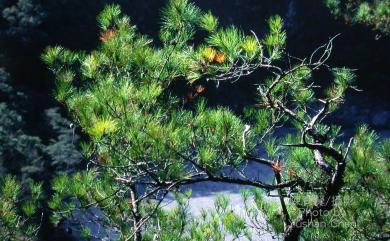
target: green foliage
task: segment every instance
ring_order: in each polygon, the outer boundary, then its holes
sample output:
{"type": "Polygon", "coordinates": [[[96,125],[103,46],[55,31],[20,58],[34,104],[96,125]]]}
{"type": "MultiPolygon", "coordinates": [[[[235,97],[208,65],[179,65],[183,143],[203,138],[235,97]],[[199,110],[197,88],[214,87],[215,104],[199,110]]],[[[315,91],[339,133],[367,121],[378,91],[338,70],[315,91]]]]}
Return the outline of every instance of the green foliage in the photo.
{"type": "Polygon", "coordinates": [[[240,55],[241,51],[241,47],[243,39],[243,34],[239,29],[234,26],[231,26],[225,29],[222,29],[215,33],[210,36],[207,42],[212,46],[216,47],[222,51],[223,53],[227,54],[227,55],[231,62],[235,60],[240,55]]]}
{"type": "Polygon", "coordinates": [[[82,229],[82,233],[81,235],[84,240],[90,240],[91,236],[91,232],[90,229],[86,228],[84,228],[82,229]]]}
{"type": "Polygon", "coordinates": [[[367,25],[380,32],[387,35],[390,31],[390,1],[386,0],[379,1],[367,0],[355,0],[351,1],[341,0],[325,0],[325,3],[334,15],[338,17],[342,17],[347,24],[349,22],[354,23],[359,23],[367,25]]]}
{"type": "Polygon", "coordinates": [[[100,28],[104,30],[106,30],[114,26],[111,25],[113,24],[119,20],[119,17],[121,13],[121,9],[120,8],[118,5],[109,5],[98,15],[97,20],[100,25],[100,28]]]}
{"type": "Polygon", "coordinates": [[[245,108],[244,111],[244,115],[249,123],[253,123],[256,124],[252,127],[255,131],[260,136],[264,135],[271,126],[271,122],[272,122],[271,118],[272,114],[269,110],[263,109],[245,108]]]}
{"type": "Polygon", "coordinates": [[[266,202],[263,197],[264,194],[256,194],[255,197],[256,206],[266,215],[267,220],[270,224],[274,230],[275,234],[279,234],[283,233],[284,227],[282,219],[282,213],[280,209],[278,204],[275,202],[266,202]]]}
{"type": "Polygon", "coordinates": [[[215,200],[214,206],[214,210],[203,210],[200,218],[193,218],[189,223],[186,234],[183,238],[183,240],[195,240],[199,241],[204,240],[215,240],[213,241],[225,240],[229,238],[236,239],[244,238],[251,239],[251,234],[243,218],[234,212],[234,211],[230,206],[229,208],[230,200],[225,196],[217,196],[215,200]]]}
{"type": "Polygon", "coordinates": [[[333,71],[335,79],[335,81],[334,79],[336,85],[343,90],[345,90],[347,87],[352,85],[356,77],[356,76],[351,70],[344,68],[337,68],[333,71]]]}
{"type": "Polygon", "coordinates": [[[210,12],[203,14],[203,15],[200,20],[200,27],[209,32],[214,32],[218,27],[218,19],[214,16],[213,16],[211,12],[210,12]]]}
{"type": "Polygon", "coordinates": [[[40,209],[41,209],[40,202],[42,198],[42,183],[29,182],[28,188],[22,187],[20,183],[15,178],[10,175],[6,175],[0,179],[0,236],[1,240],[37,240],[37,233],[38,233],[41,220],[40,209]]]}
{"type": "Polygon", "coordinates": [[[197,24],[199,20],[200,14],[200,10],[193,3],[189,3],[188,0],[173,0],[169,2],[167,7],[163,9],[162,13],[162,17],[163,21],[160,35],[162,41],[166,44],[170,44],[174,43],[179,46],[192,39],[195,33],[197,24]]]}
{"type": "Polygon", "coordinates": [[[280,52],[283,48],[285,44],[286,40],[286,34],[284,30],[283,32],[283,21],[280,16],[274,16],[269,19],[268,23],[269,29],[270,27],[270,32],[266,37],[263,42],[266,48],[271,60],[275,60],[280,58],[280,52]]]}
{"type": "Polygon", "coordinates": [[[31,182],[32,179],[44,182],[54,176],[60,171],[72,172],[80,162],[81,157],[75,147],[78,137],[74,130],[69,128],[69,121],[64,118],[56,108],[47,110],[45,116],[39,125],[53,136],[49,136],[47,142],[31,134],[31,125],[26,118],[26,113],[28,109],[28,103],[25,95],[12,87],[10,81],[10,77],[0,68],[0,113],[0,227],[0,240],[38,240],[37,235],[43,219],[45,209],[41,206],[43,197],[48,193],[43,193],[42,184],[31,182]],[[15,176],[23,183],[16,182],[16,178],[11,178],[8,174],[15,176]]]}
{"type": "Polygon", "coordinates": [[[388,178],[389,172],[389,157],[387,153],[389,152],[389,140],[382,140],[378,142],[378,136],[366,126],[361,126],[358,130],[351,148],[351,157],[345,178],[345,187],[341,196],[337,199],[334,210],[329,212],[324,218],[320,225],[327,227],[319,232],[320,227],[311,227],[305,231],[304,235],[307,239],[326,240],[331,238],[335,240],[348,240],[352,239],[363,240],[379,240],[387,236],[390,225],[388,217],[390,191],[390,183],[388,178]]]}
{"type": "Polygon", "coordinates": [[[200,112],[194,121],[195,127],[193,130],[193,143],[195,147],[199,147],[202,153],[205,147],[213,154],[207,156],[214,157],[216,158],[210,161],[216,165],[217,170],[221,168],[225,165],[231,165],[235,166],[242,162],[241,158],[244,151],[241,136],[244,129],[244,126],[242,122],[228,110],[220,109],[215,110],[205,111],[200,112]],[[200,135],[197,133],[203,133],[200,135]]]}
{"type": "Polygon", "coordinates": [[[251,36],[247,37],[246,38],[242,44],[242,46],[241,46],[243,50],[247,55],[249,58],[253,58],[257,56],[260,53],[260,58],[261,56],[263,54],[259,52],[262,51],[261,47],[257,41],[255,37],[251,36]]]}

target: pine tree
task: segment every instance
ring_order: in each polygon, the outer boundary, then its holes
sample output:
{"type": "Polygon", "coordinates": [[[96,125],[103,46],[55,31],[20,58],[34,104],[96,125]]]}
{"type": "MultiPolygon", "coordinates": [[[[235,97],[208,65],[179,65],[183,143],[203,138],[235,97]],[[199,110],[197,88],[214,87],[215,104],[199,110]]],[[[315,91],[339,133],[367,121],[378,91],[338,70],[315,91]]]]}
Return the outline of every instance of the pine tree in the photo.
{"type": "MultiPolygon", "coordinates": [[[[107,215],[107,222],[120,230],[121,240],[225,240],[228,236],[237,239],[243,237],[251,238],[250,223],[243,217],[228,209],[229,201],[227,197],[218,197],[214,209],[198,218],[190,216],[187,206],[191,193],[182,189],[189,185],[209,181],[238,184],[251,188],[243,191],[246,212],[254,226],[253,230],[258,233],[269,232],[286,240],[296,240],[300,237],[307,240],[350,239],[354,240],[385,239],[389,233],[389,181],[387,177],[389,169],[390,140],[378,140],[377,136],[363,125],[349,141],[342,138],[341,127],[330,123],[328,117],[340,107],[348,89],[356,89],[354,85],[355,74],[351,69],[330,67],[327,63],[332,51],[334,37],[319,47],[308,58],[293,57],[285,52],[286,38],[282,19],[276,15],[268,20],[269,32],[261,39],[254,33],[245,33],[235,26],[221,27],[216,17],[209,12],[204,12],[186,0],[171,0],[163,10],[159,42],[140,34],[127,16],[122,15],[120,6],[108,5],[97,18],[101,30],[99,47],[90,52],[74,52],[59,46],[48,48],[42,58],[56,76],[56,99],[67,107],[75,122],[90,139],[81,145],[89,168],[72,175],[61,174],[52,181],[53,194],[48,206],[53,210],[52,220],[55,224],[72,215],[75,209],[97,206],[107,215]],[[204,81],[214,82],[218,86],[222,84],[231,84],[256,71],[263,71],[266,77],[257,83],[257,103],[237,113],[226,107],[209,105],[202,95],[205,90],[204,81]],[[256,162],[264,165],[275,177],[268,182],[246,176],[241,171],[250,162],[256,162]],[[162,208],[161,204],[169,193],[174,193],[178,204],[176,208],[168,210],[162,208]],[[318,71],[330,71],[330,80],[325,83],[314,78],[313,74],[318,71]],[[289,134],[277,135],[277,130],[283,127],[294,129],[289,134]],[[184,84],[189,93],[182,93],[174,88],[175,84],[184,84]],[[227,166],[239,173],[240,178],[225,171],[227,166]],[[264,198],[265,194],[277,196],[277,200],[264,198]],[[264,216],[268,225],[261,225],[260,220],[264,216]],[[258,155],[256,150],[264,150],[265,155],[258,155]]],[[[84,237],[91,234],[86,227],[84,237]]]]}
{"type": "Polygon", "coordinates": [[[1,1],[0,6],[1,12],[2,28],[1,32],[9,36],[13,36],[18,38],[22,41],[25,42],[30,40],[32,34],[36,31],[36,27],[40,25],[44,19],[46,14],[39,2],[35,0],[19,0],[14,2],[1,1]]]}
{"type": "Polygon", "coordinates": [[[348,0],[350,1],[342,0],[325,0],[325,3],[331,11],[334,16],[340,17],[344,19],[346,23],[358,23],[370,26],[371,27],[381,33],[387,35],[390,33],[390,0],[382,0],[378,1],[374,0],[348,0]]]}
{"type": "Polygon", "coordinates": [[[22,92],[18,91],[12,86],[10,75],[2,68],[0,68],[0,162],[0,172],[2,175],[9,174],[16,175],[21,179],[23,183],[29,179],[33,179],[42,181],[51,179],[56,173],[63,172],[70,172],[75,171],[75,168],[81,164],[81,155],[76,148],[79,138],[74,128],[70,128],[71,122],[65,119],[59,112],[58,108],[54,108],[46,110],[46,123],[43,124],[53,136],[47,145],[40,137],[30,134],[28,126],[24,119],[27,109],[27,96],[22,92]],[[46,172],[50,169],[50,173],[46,172]]]}
{"type": "Polygon", "coordinates": [[[42,158],[42,150],[43,145],[40,138],[29,134],[25,132],[25,123],[22,118],[23,112],[23,106],[26,100],[26,96],[21,92],[17,91],[12,87],[10,75],[2,68],[0,68],[0,122],[0,173],[4,175],[7,174],[19,175],[24,180],[35,176],[39,173],[43,171],[44,165],[42,158]]]}
{"type": "Polygon", "coordinates": [[[63,172],[71,173],[75,172],[82,163],[82,156],[80,152],[77,148],[78,143],[80,138],[75,129],[70,121],[62,116],[60,112],[59,108],[50,108],[45,111],[46,122],[53,137],[48,144],[43,147],[43,151],[46,156],[47,154],[47,166],[46,168],[52,172],[50,177],[54,177],[56,173],[57,174],[63,172]]]}
{"type": "Polygon", "coordinates": [[[37,234],[39,230],[42,219],[42,215],[39,212],[42,196],[42,183],[31,182],[25,187],[20,184],[15,178],[10,175],[0,177],[0,239],[5,241],[12,240],[36,240],[37,234]]]}

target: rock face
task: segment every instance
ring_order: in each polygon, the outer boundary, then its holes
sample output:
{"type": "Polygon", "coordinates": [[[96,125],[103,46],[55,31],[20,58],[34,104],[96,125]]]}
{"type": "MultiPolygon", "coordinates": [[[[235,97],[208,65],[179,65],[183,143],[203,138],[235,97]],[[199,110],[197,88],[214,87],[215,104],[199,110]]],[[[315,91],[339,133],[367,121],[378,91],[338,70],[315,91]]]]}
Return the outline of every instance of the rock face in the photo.
{"type": "Polygon", "coordinates": [[[70,218],[63,221],[60,225],[60,229],[64,237],[63,241],[64,240],[81,241],[85,241],[85,240],[82,234],[84,228],[89,228],[90,234],[89,241],[114,241],[119,240],[120,235],[120,231],[116,228],[111,226],[107,223],[107,218],[101,210],[95,207],[90,207],[85,209],[75,209],[72,214],[70,218]]]}

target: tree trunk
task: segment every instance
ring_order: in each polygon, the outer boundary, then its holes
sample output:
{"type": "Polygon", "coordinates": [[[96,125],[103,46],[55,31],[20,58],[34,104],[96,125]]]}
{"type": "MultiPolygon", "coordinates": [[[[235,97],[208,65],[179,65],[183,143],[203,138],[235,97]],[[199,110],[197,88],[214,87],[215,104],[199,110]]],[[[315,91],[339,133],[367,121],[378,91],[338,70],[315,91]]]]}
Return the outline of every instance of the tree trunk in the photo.
{"type": "Polygon", "coordinates": [[[138,211],[138,204],[136,203],[137,197],[135,187],[133,184],[130,189],[131,200],[132,204],[132,213],[134,221],[133,220],[134,236],[134,241],[140,241],[142,240],[142,236],[140,228],[138,227],[140,220],[139,214],[138,211]]]}
{"type": "Polygon", "coordinates": [[[297,241],[303,229],[312,221],[316,219],[320,218],[323,213],[332,209],[334,205],[336,198],[339,194],[342,187],[344,183],[343,180],[345,168],[345,162],[340,162],[337,166],[336,171],[332,178],[328,184],[325,193],[324,197],[311,209],[306,211],[299,216],[285,231],[285,241],[297,241]],[[317,215],[313,215],[313,213],[317,213],[317,215]]]}
{"type": "MultiPolygon", "coordinates": [[[[284,230],[288,230],[286,229],[291,225],[290,216],[288,212],[286,204],[284,200],[282,189],[278,189],[278,193],[280,201],[280,203],[282,208],[284,223],[284,230]]],[[[280,172],[275,172],[275,177],[277,184],[280,184],[282,182],[281,177],[281,176],[280,172]]]]}

